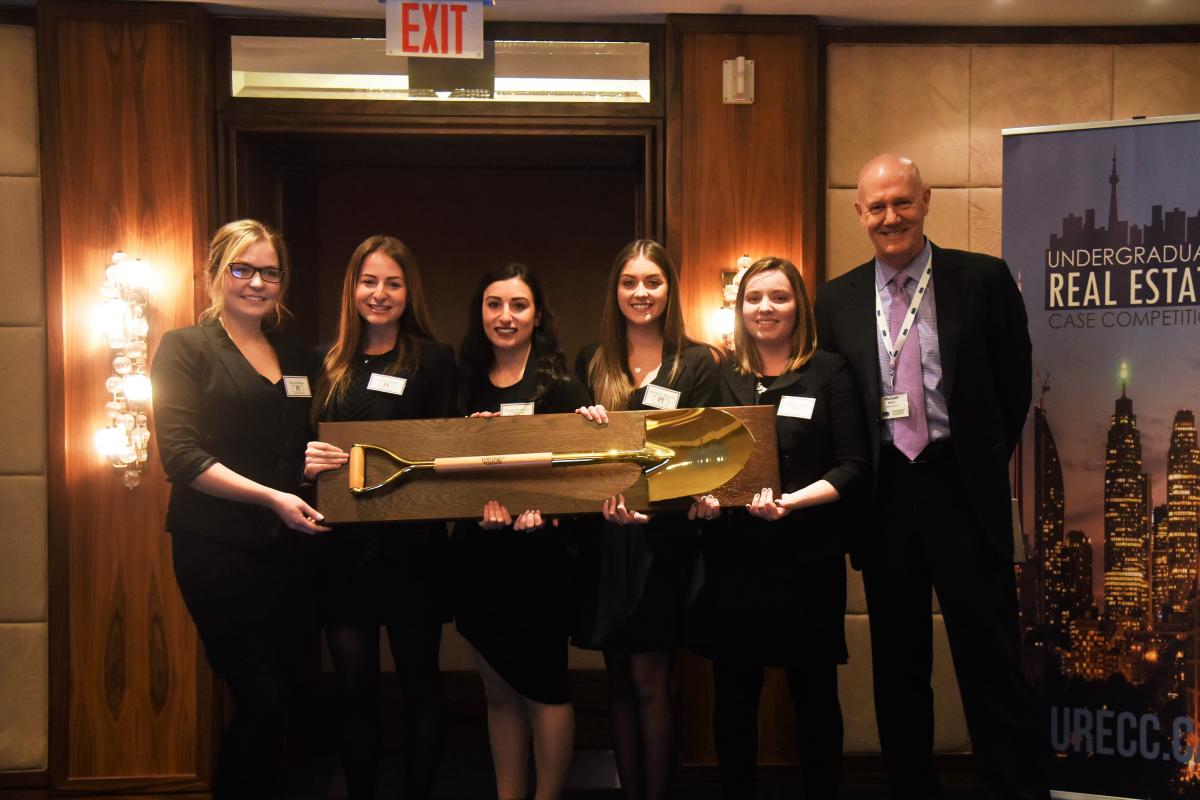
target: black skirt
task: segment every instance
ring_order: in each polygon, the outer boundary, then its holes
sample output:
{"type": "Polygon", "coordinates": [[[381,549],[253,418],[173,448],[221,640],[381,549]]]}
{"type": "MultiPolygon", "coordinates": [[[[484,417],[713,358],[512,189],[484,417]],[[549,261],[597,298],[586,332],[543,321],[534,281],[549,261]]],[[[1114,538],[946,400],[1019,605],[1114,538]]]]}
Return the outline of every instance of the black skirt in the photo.
{"type": "Polygon", "coordinates": [[[845,637],[846,581],[844,557],[825,520],[820,508],[795,513],[775,522],[766,522],[741,511],[732,512],[705,534],[704,563],[705,582],[688,618],[688,646],[706,657],[757,664],[786,666],[823,660],[844,664],[848,656],[845,637]]]}
{"type": "Polygon", "coordinates": [[[558,528],[550,526],[536,532],[517,532],[510,529],[484,530],[471,520],[457,524],[454,537],[455,591],[455,616],[458,629],[495,671],[520,694],[535,701],[550,704],[570,703],[567,647],[571,625],[575,617],[575,595],[572,578],[572,560],[567,541],[571,521],[563,520],[558,528]]]}
{"type": "Polygon", "coordinates": [[[322,624],[342,626],[375,625],[397,622],[440,624],[451,620],[452,608],[449,585],[449,543],[444,523],[410,523],[404,524],[355,525],[337,526],[334,531],[322,535],[321,566],[317,606],[322,624]]]}
{"type": "Polygon", "coordinates": [[[668,512],[656,516],[646,525],[619,525],[598,519],[581,536],[581,608],[573,639],[575,646],[587,649],[633,653],[670,650],[685,644],[685,613],[697,585],[698,539],[695,525],[678,512],[668,512]]]}

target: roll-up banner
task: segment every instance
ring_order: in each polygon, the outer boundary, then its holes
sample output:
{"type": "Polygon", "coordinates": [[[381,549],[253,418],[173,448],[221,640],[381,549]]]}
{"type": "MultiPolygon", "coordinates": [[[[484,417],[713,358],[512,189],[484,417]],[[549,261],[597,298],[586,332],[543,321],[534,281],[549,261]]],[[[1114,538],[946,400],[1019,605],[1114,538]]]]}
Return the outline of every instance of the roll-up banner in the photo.
{"type": "Polygon", "coordinates": [[[1034,403],[1022,448],[1022,508],[1029,559],[1019,567],[1023,664],[1045,708],[1045,733],[1051,752],[1051,786],[1059,797],[1200,798],[1200,663],[1196,640],[1200,625],[1197,571],[1200,554],[1200,456],[1196,424],[1200,395],[1200,115],[1004,131],[1003,253],[1022,287],[1028,311],[1035,367],[1034,403]]]}

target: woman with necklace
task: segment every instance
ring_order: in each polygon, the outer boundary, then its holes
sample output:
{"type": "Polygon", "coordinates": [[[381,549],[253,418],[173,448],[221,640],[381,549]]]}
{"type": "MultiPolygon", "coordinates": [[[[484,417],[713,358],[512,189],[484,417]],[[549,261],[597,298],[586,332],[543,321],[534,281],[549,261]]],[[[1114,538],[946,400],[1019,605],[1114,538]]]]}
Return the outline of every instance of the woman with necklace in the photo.
{"type": "MultiPolygon", "coordinates": [[[[405,799],[429,798],[431,794],[444,739],[444,708],[439,661],[441,625],[450,619],[447,561],[448,540],[444,523],[411,523],[388,526],[340,526],[326,541],[318,602],[321,619],[338,678],[340,747],[347,788],[352,800],[374,800],[379,760],[379,626],[386,626],[389,644],[404,691],[405,799]]],[[[337,421],[442,418],[455,414],[453,351],[434,339],[416,258],[401,241],[378,234],[363,241],[352,255],[345,271],[337,340],[324,354],[313,403],[313,421],[337,421]]],[[[309,442],[304,476],[312,481],[319,472],[346,464],[346,452],[322,441],[309,442]]]]}
{"type": "Polygon", "coordinates": [[[764,669],[768,665],[784,666],[799,729],[799,752],[805,797],[833,797],[838,790],[843,722],[837,694],[837,664],[847,661],[844,620],[846,598],[843,530],[847,528],[848,498],[868,482],[867,432],[857,408],[857,390],[843,358],[818,350],[814,322],[801,274],[789,260],[771,257],[754,262],[741,279],[735,309],[734,353],[721,369],[720,405],[774,405],[782,493],[764,488],[745,509],[732,511],[706,532],[704,554],[706,580],[690,621],[692,647],[713,661],[715,700],[713,727],[723,795],[731,800],[754,796],[757,750],[757,716],[764,669]]]}
{"type": "Polygon", "coordinates": [[[278,330],[287,312],[283,302],[289,279],[286,250],[280,236],[255,220],[238,220],[219,228],[210,244],[207,268],[208,305],[199,325],[166,332],[152,362],[156,438],[164,469],[172,485],[165,526],[172,535],[174,574],[215,674],[228,683],[234,703],[234,717],[223,735],[213,779],[214,798],[273,797],[284,737],[284,721],[289,678],[304,638],[306,616],[303,589],[308,577],[310,534],[327,531],[320,514],[298,496],[311,393],[305,373],[305,354],[297,341],[278,330]]]}
{"type": "MultiPolygon", "coordinates": [[[[545,521],[537,509],[526,509],[514,518],[499,500],[485,504],[482,522],[458,524],[455,531],[458,577],[457,627],[472,646],[486,693],[489,735],[499,800],[514,800],[528,796],[527,764],[532,740],[536,779],[535,800],[554,800],[562,794],[575,736],[567,666],[567,649],[572,613],[571,559],[564,538],[569,522],[545,521]]],[[[490,271],[482,277],[468,307],[469,327],[461,348],[460,394],[463,408],[474,417],[570,412],[588,401],[585,390],[565,369],[565,360],[558,346],[553,314],[534,274],[524,265],[512,263],[490,271]]]]}
{"type": "MultiPolygon", "coordinates": [[[[693,530],[683,512],[650,516],[627,507],[621,496],[603,502],[604,524],[586,539],[580,563],[585,577],[581,617],[573,640],[578,647],[604,651],[615,756],[624,796],[633,800],[659,800],[665,795],[671,772],[674,722],[669,687],[672,651],[683,642],[684,610],[692,588],[696,559],[693,530]]],[[[643,238],[630,243],[617,254],[610,274],[601,327],[601,343],[583,349],[576,360],[577,375],[590,389],[594,404],[577,410],[588,419],[605,424],[609,410],[690,408],[715,404],[719,361],[710,347],[687,338],[683,322],[678,275],[663,246],[643,238]]]]}

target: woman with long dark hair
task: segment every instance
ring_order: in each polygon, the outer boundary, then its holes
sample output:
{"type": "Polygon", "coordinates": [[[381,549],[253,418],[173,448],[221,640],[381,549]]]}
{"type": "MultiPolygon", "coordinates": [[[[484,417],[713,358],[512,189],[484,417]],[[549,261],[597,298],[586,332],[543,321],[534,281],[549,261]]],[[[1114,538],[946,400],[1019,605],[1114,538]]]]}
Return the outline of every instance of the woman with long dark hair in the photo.
{"type": "Polygon", "coordinates": [[[289,679],[300,652],[307,617],[303,589],[308,576],[310,534],[326,531],[320,514],[298,495],[311,394],[305,370],[306,356],[299,342],[278,329],[287,312],[283,302],[290,277],[285,246],[278,234],[255,220],[238,220],[219,228],[210,244],[207,268],[208,305],[198,325],[166,332],[152,362],[156,440],[165,471],[172,485],[165,526],[172,535],[174,573],[215,674],[228,682],[235,714],[223,735],[213,780],[214,798],[272,798],[283,744],[289,679]]]}
{"type": "MultiPolygon", "coordinates": [[[[343,769],[350,798],[374,800],[379,758],[379,626],[385,626],[396,669],[404,689],[405,797],[414,800],[431,796],[444,736],[444,707],[439,665],[441,625],[450,619],[446,525],[437,522],[363,526],[341,525],[326,541],[317,609],[338,676],[339,730],[343,769]]],[[[337,421],[442,418],[456,413],[453,350],[435,340],[416,258],[400,240],[378,234],[359,244],[345,270],[337,339],[324,355],[315,383],[313,421],[337,421]]],[[[342,467],[348,459],[344,450],[316,440],[307,446],[305,477],[311,480],[323,470],[342,467]]]]}
{"type": "Polygon", "coordinates": [[[789,260],[772,257],[756,260],[741,279],[735,309],[734,355],[721,369],[720,404],[775,406],[781,489],[777,498],[769,487],[761,490],[744,510],[732,510],[706,532],[704,554],[706,581],[689,620],[694,648],[713,660],[715,695],[714,736],[724,797],[734,800],[755,796],[758,707],[765,665],[784,666],[799,727],[799,752],[805,797],[833,797],[838,790],[843,728],[837,688],[837,665],[847,660],[844,624],[846,597],[844,549],[849,497],[867,483],[867,432],[857,406],[857,392],[848,366],[842,357],[818,350],[812,313],[801,275],[789,260]]]}
{"type": "MultiPolygon", "coordinates": [[[[529,747],[532,740],[536,777],[535,800],[554,800],[561,795],[573,747],[574,723],[567,669],[567,644],[573,616],[570,555],[564,539],[565,530],[530,508],[514,518],[499,500],[486,503],[481,523],[460,524],[455,531],[459,567],[456,618],[458,629],[472,646],[486,692],[489,734],[499,799],[526,798],[529,747]]],[[[461,348],[460,393],[463,408],[473,416],[570,412],[588,401],[585,390],[566,370],[564,357],[558,345],[552,312],[535,275],[524,265],[512,263],[484,274],[468,306],[470,324],[461,348]]]]}
{"type": "MultiPolygon", "coordinates": [[[[684,513],[650,516],[628,507],[620,495],[603,503],[604,524],[592,535],[585,536],[582,556],[584,603],[573,643],[582,648],[604,651],[614,748],[622,789],[629,800],[660,800],[665,794],[671,772],[674,722],[669,687],[672,651],[683,643],[684,610],[693,584],[696,560],[692,527],[684,513]]],[[[590,389],[594,405],[578,409],[585,417],[604,424],[608,411],[701,407],[716,404],[718,359],[711,347],[688,338],[684,326],[677,272],[663,246],[651,240],[639,238],[618,252],[610,273],[602,317],[600,342],[579,352],[575,371],[590,389]]]]}

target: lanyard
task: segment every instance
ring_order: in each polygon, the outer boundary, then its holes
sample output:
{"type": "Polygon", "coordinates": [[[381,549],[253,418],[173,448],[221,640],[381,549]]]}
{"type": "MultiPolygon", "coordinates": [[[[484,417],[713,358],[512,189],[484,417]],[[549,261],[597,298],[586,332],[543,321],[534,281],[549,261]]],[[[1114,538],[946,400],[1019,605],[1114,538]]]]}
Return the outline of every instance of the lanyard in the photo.
{"type": "Polygon", "coordinates": [[[885,349],[888,355],[891,372],[894,379],[900,353],[916,323],[917,313],[923,299],[924,294],[932,275],[932,251],[922,269],[921,276],[904,318],[899,335],[894,344],[891,338],[888,322],[884,315],[879,290],[875,294],[875,307],[877,323],[885,349]]]}

